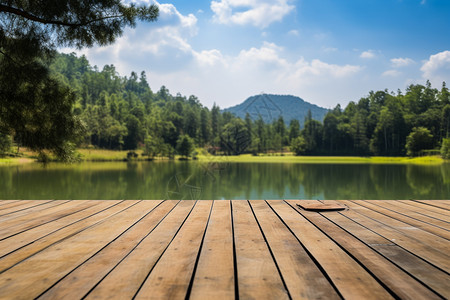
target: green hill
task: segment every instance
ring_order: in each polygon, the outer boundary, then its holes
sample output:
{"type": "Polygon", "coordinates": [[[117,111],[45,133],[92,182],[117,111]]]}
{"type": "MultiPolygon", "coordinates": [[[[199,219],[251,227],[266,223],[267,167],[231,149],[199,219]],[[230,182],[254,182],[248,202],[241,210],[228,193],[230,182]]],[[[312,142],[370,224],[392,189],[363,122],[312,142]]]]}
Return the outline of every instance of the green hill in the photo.
{"type": "Polygon", "coordinates": [[[309,109],[311,111],[313,119],[322,121],[328,111],[327,109],[318,106],[305,101],[301,98],[289,95],[260,94],[260,95],[251,96],[242,103],[235,106],[224,109],[224,111],[228,111],[241,118],[244,119],[247,113],[249,113],[252,120],[256,120],[261,116],[265,123],[270,123],[282,116],[287,125],[293,119],[298,119],[302,126],[309,109]]]}

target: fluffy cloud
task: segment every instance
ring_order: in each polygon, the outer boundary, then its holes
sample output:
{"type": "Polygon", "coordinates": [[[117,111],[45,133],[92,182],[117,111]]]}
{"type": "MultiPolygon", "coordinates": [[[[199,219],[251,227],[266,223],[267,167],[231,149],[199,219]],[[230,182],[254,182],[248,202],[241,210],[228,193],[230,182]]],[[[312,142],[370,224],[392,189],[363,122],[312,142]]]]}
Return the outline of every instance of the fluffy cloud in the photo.
{"type": "Polygon", "coordinates": [[[450,51],[447,50],[430,56],[430,58],[426,61],[425,61],[420,70],[423,72],[422,78],[431,80],[434,85],[438,85],[442,83],[442,81],[449,80],[450,76],[450,51]]]}
{"type": "Polygon", "coordinates": [[[375,52],[372,50],[367,50],[369,51],[365,51],[360,54],[360,58],[369,59],[375,58],[375,52]]]}
{"type": "Polygon", "coordinates": [[[271,23],[280,21],[296,7],[289,4],[290,0],[220,0],[220,1],[211,1],[211,9],[214,13],[214,20],[219,23],[226,24],[248,25],[249,24],[257,27],[264,28],[268,27],[271,23]]]}
{"type": "Polygon", "coordinates": [[[274,43],[264,41],[259,47],[248,47],[235,54],[230,54],[217,49],[197,49],[191,45],[193,37],[198,34],[197,21],[195,16],[181,14],[172,4],[158,4],[160,8],[160,16],[157,23],[139,23],[136,28],[126,30],[125,34],[113,45],[105,47],[95,47],[81,51],[92,63],[101,67],[106,64],[114,64],[121,75],[126,75],[133,71],[146,71],[151,88],[156,91],[163,84],[174,94],[179,92],[184,95],[197,95],[204,105],[211,106],[215,102],[222,107],[227,107],[242,101],[250,95],[262,92],[297,95],[322,106],[331,107],[340,102],[358,97],[371,88],[356,84],[359,89],[355,89],[355,82],[362,78],[362,66],[343,64],[332,64],[320,59],[309,59],[299,56],[294,56],[285,49],[274,43]]]}
{"type": "Polygon", "coordinates": [[[230,58],[231,65],[234,65],[240,68],[241,66],[257,68],[261,70],[268,71],[280,71],[288,65],[288,62],[284,59],[280,57],[280,53],[283,49],[275,44],[273,43],[264,42],[263,46],[261,48],[257,48],[253,47],[247,50],[242,50],[236,58],[230,58]]]}
{"type": "Polygon", "coordinates": [[[392,65],[394,68],[405,67],[415,63],[415,61],[409,58],[394,58],[390,60],[392,65]]]}
{"type": "Polygon", "coordinates": [[[363,68],[359,66],[349,65],[343,65],[329,64],[318,59],[314,59],[310,62],[306,61],[302,58],[296,62],[289,72],[295,80],[301,80],[304,82],[310,82],[311,80],[315,81],[319,78],[330,78],[341,79],[352,75],[359,72],[363,68]]]}
{"type": "Polygon", "coordinates": [[[391,70],[388,70],[384,72],[383,72],[382,76],[389,77],[397,77],[401,75],[402,73],[397,70],[393,70],[395,69],[391,70]]]}
{"type": "Polygon", "coordinates": [[[179,74],[169,80],[176,83],[178,87],[182,89],[182,93],[189,91],[199,96],[205,104],[210,105],[214,99],[221,107],[226,107],[242,101],[250,95],[265,92],[284,94],[288,93],[298,95],[322,105],[329,106],[335,105],[337,95],[342,95],[351,89],[350,84],[356,75],[362,71],[363,67],[354,65],[342,65],[332,64],[316,59],[309,61],[302,57],[295,60],[288,59],[284,49],[273,43],[265,42],[260,46],[242,50],[235,56],[224,55],[218,50],[195,52],[195,61],[192,65],[190,70],[186,70],[184,74],[179,74]],[[322,94],[319,100],[318,94],[322,94]],[[184,78],[189,78],[188,82],[184,78]]]}
{"type": "MultiPolygon", "coordinates": [[[[135,3],[156,4],[159,8],[159,14],[158,21],[153,23],[141,23],[135,28],[126,28],[124,35],[113,44],[105,47],[97,47],[88,49],[84,49],[80,52],[88,57],[88,58],[101,66],[107,64],[114,64],[119,72],[124,75],[131,70],[139,70],[146,69],[157,70],[161,72],[170,72],[188,64],[194,57],[193,51],[189,43],[189,39],[196,35],[198,30],[197,25],[197,19],[193,14],[183,15],[171,4],[161,4],[152,0],[141,0],[137,1],[128,1],[135,3]]],[[[74,50],[69,48],[67,51],[74,50]]]]}

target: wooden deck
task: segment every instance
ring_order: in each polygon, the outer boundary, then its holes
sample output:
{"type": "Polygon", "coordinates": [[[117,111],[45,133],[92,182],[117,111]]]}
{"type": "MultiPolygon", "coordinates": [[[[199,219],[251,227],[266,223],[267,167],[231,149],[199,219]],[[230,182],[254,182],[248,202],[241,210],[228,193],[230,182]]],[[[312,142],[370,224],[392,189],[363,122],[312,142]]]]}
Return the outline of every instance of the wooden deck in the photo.
{"type": "Polygon", "coordinates": [[[450,200],[412,201],[336,201],[348,208],[343,211],[314,212],[304,210],[296,205],[299,200],[209,201],[172,200],[158,201],[11,201],[0,201],[0,299],[114,299],[148,298],[161,299],[389,299],[450,299],[450,200]]]}

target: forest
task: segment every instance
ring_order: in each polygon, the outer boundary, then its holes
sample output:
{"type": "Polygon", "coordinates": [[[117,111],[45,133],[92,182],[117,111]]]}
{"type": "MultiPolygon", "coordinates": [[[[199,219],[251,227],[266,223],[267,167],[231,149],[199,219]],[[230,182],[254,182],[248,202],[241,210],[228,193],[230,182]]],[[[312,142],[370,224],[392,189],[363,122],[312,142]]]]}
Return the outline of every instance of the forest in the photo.
{"type": "MultiPolygon", "coordinates": [[[[72,108],[74,116],[81,121],[83,129],[78,140],[77,147],[126,150],[144,149],[144,153],[150,157],[174,157],[175,153],[189,158],[195,148],[201,147],[213,154],[238,155],[244,153],[258,154],[291,151],[298,155],[348,155],[413,156],[436,152],[442,149],[445,157],[450,151],[450,93],[444,82],[440,89],[433,88],[428,80],[425,85],[416,84],[408,86],[405,92],[371,91],[357,102],[351,102],[343,109],[339,104],[329,111],[323,121],[314,120],[309,112],[302,127],[297,119],[286,125],[282,116],[270,123],[266,123],[260,118],[253,121],[248,114],[244,120],[222,111],[216,104],[210,109],[202,105],[199,99],[193,95],[187,97],[180,94],[172,95],[164,85],[157,91],[152,91],[145,73],[132,72],[129,77],[120,76],[113,65],[105,65],[101,70],[96,66],[91,66],[85,56],[78,57],[73,54],[57,54],[50,67],[52,76],[72,89],[76,99],[72,108]]],[[[20,140],[0,134],[0,153],[8,152],[13,142],[20,144],[20,140]]]]}

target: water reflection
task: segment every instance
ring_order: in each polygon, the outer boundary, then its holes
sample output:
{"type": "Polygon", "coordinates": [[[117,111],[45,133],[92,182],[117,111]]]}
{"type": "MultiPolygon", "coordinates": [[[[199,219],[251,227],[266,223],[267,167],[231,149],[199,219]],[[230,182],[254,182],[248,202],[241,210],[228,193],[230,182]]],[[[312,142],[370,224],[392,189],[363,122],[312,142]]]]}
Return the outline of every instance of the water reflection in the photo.
{"type": "Polygon", "coordinates": [[[213,168],[197,162],[150,162],[128,163],[85,163],[73,166],[51,164],[46,167],[36,164],[7,167],[0,167],[0,199],[164,199],[168,198],[191,199],[450,199],[450,164],[435,166],[403,165],[339,164],[266,164],[229,163],[213,168]]]}

